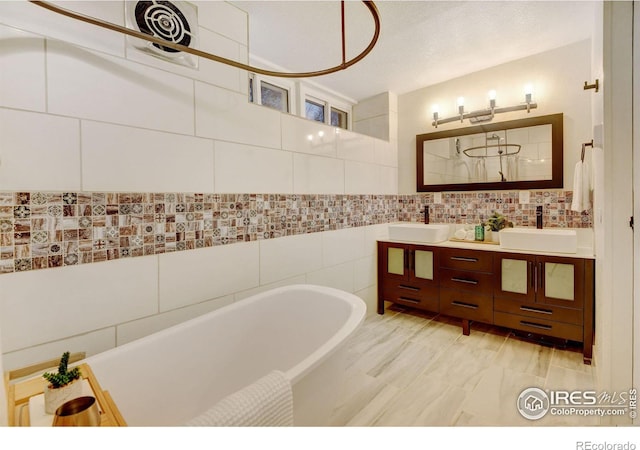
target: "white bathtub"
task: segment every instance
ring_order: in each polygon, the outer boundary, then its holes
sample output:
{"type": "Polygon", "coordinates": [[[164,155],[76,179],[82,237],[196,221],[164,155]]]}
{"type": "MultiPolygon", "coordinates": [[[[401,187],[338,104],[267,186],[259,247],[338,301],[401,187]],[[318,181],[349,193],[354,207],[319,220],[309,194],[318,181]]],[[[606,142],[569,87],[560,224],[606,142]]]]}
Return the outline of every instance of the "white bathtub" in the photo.
{"type": "Polygon", "coordinates": [[[366,308],[364,302],[353,294],[331,288],[308,285],[293,285],[265,292],[135,341],[88,358],[87,362],[93,370],[103,389],[109,391],[129,426],[164,426],[181,425],[208,409],[224,397],[248,385],[275,369],[282,371],[291,382],[294,400],[294,424],[298,426],[326,426],[340,389],[345,367],[345,341],[358,327],[364,318],[366,308]]]}

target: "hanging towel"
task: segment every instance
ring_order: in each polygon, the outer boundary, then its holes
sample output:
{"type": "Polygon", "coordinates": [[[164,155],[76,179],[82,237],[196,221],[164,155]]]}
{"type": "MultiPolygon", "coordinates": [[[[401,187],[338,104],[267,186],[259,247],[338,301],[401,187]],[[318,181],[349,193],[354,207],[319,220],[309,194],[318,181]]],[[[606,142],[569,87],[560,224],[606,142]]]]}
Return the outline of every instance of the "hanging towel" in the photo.
{"type": "Polygon", "coordinates": [[[237,426],[247,427],[252,426],[258,427],[275,426],[293,426],[293,402],[292,389],[289,381],[281,371],[273,371],[250,385],[226,397],[205,412],[187,422],[185,426],[222,426],[226,427],[237,426]]]}
{"type": "Polygon", "coordinates": [[[573,197],[571,206],[571,210],[578,212],[582,212],[591,209],[591,179],[592,177],[589,163],[586,161],[577,161],[574,171],[574,176],[573,197]]]}

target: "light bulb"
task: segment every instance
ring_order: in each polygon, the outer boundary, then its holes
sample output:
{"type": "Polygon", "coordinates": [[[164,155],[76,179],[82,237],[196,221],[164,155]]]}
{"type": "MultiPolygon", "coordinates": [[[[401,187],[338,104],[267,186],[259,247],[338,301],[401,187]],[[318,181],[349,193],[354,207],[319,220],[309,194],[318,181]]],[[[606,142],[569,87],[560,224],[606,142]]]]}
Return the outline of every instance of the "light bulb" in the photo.
{"type": "Polygon", "coordinates": [[[531,84],[527,84],[524,88],[526,102],[529,103],[531,103],[532,99],[533,88],[531,84]]]}
{"type": "Polygon", "coordinates": [[[458,97],[457,102],[458,107],[463,106],[464,106],[464,97],[458,97]]]}
{"type": "Polygon", "coordinates": [[[488,96],[490,101],[490,108],[495,108],[496,92],[495,90],[491,90],[488,92],[488,96]]]}

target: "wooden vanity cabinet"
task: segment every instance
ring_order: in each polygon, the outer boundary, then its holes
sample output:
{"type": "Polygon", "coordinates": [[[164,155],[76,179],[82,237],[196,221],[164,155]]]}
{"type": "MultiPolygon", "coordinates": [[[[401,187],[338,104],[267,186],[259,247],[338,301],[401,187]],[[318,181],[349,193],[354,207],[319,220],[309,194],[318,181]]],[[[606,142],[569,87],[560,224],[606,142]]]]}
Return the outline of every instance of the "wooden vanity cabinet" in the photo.
{"type": "Polygon", "coordinates": [[[507,253],[495,253],[494,320],[495,324],[537,335],[549,336],[583,343],[584,362],[590,365],[592,356],[594,314],[594,261],[589,259],[507,253]]]}
{"type": "Polygon", "coordinates": [[[498,325],[523,332],[532,337],[548,337],[583,343],[584,364],[591,364],[594,335],[594,320],[595,260],[576,257],[537,255],[496,251],[378,241],[378,314],[384,314],[384,301],[401,304],[462,319],[463,333],[468,336],[472,321],[498,325]]]}
{"type": "Polygon", "coordinates": [[[384,301],[401,304],[432,312],[439,312],[439,289],[437,276],[438,260],[438,248],[420,245],[384,242],[378,242],[378,314],[384,314],[384,301]]]}

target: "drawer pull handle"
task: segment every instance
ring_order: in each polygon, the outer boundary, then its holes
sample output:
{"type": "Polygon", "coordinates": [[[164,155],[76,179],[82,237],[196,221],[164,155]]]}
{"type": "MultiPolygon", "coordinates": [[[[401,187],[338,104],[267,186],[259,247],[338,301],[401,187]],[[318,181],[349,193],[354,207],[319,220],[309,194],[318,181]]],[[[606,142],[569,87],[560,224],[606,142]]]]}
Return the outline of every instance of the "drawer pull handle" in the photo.
{"type": "Polygon", "coordinates": [[[400,296],[402,297],[399,297],[400,300],[417,304],[421,303],[420,302],[420,300],[418,300],[411,298],[400,296]]]}
{"type": "Polygon", "coordinates": [[[520,310],[528,312],[538,313],[543,314],[552,315],[553,313],[553,311],[523,306],[520,306],[520,310]]]}
{"type": "Polygon", "coordinates": [[[452,305],[461,307],[475,310],[478,309],[478,305],[475,305],[461,302],[457,301],[453,301],[452,304],[452,305]]]}
{"type": "Polygon", "coordinates": [[[453,256],[449,258],[455,261],[472,262],[478,262],[478,258],[463,257],[453,256]]]}
{"type": "Polygon", "coordinates": [[[538,324],[526,321],[520,321],[520,324],[524,326],[546,330],[551,330],[553,326],[547,325],[538,324]]]}
{"type": "Polygon", "coordinates": [[[418,288],[410,286],[403,285],[399,285],[399,288],[416,292],[420,290],[420,288],[418,288]]]}
{"type": "Polygon", "coordinates": [[[462,278],[456,277],[452,277],[451,280],[455,282],[458,282],[468,284],[477,285],[479,282],[477,280],[473,280],[462,278]]]}

